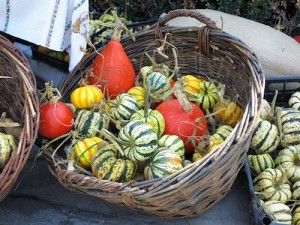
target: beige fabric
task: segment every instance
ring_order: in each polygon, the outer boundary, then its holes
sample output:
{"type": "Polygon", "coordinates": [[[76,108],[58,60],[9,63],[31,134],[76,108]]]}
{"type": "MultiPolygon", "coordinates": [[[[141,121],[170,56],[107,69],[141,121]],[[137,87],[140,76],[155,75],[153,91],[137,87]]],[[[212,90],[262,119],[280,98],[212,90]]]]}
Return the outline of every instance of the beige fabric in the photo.
{"type": "MultiPolygon", "coordinates": [[[[294,39],[287,35],[274,29],[269,26],[236,16],[209,9],[196,9],[200,12],[214,21],[215,21],[218,27],[223,27],[224,31],[240,39],[248,45],[257,55],[264,70],[266,76],[300,76],[300,45],[294,39]]],[[[192,18],[185,18],[179,17],[167,22],[171,26],[175,26],[179,27],[186,26],[202,26],[203,24],[192,18]]]]}

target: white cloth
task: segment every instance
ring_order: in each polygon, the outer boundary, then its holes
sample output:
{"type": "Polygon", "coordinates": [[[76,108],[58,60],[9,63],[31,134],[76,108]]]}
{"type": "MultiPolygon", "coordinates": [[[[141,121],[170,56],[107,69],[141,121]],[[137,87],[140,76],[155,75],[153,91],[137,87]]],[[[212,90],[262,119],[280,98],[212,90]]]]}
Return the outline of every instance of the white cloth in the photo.
{"type": "Polygon", "coordinates": [[[53,50],[60,51],[67,50],[70,56],[70,61],[69,70],[71,71],[79,62],[83,57],[86,46],[86,42],[89,29],[89,19],[88,15],[89,11],[89,7],[88,0],[40,0],[36,1],[30,0],[0,0],[0,30],[15,37],[46,47],[53,50]]]}

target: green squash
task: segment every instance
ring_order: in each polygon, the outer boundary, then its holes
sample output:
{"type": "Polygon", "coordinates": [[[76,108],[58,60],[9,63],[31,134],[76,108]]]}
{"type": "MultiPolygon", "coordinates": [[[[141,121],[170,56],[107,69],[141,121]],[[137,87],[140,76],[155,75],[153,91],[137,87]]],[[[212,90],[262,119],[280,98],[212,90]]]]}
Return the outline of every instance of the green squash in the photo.
{"type": "Polygon", "coordinates": [[[16,147],[16,142],[15,138],[11,135],[10,134],[0,133],[0,169],[3,169],[5,165],[6,165],[10,158],[12,152],[16,147]]]}

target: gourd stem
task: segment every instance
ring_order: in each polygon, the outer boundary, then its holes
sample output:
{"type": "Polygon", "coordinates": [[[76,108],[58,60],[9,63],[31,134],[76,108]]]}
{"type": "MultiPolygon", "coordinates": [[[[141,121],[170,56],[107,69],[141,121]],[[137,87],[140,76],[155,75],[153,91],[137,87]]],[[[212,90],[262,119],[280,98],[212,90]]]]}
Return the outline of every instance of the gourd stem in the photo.
{"type": "Polygon", "coordinates": [[[275,106],[278,94],[278,90],[275,90],[275,93],[271,103],[271,112],[270,112],[272,119],[274,116],[275,110],[275,106]]]}
{"type": "Polygon", "coordinates": [[[153,69],[158,67],[158,65],[152,57],[146,52],[145,53],[145,54],[150,61],[151,62],[152,70],[155,70],[153,69]]]}
{"type": "Polygon", "coordinates": [[[192,110],[192,106],[189,101],[187,97],[180,89],[176,89],[174,92],[174,94],[178,100],[181,106],[185,112],[190,112],[192,110]]]}
{"type": "Polygon", "coordinates": [[[121,21],[117,15],[116,11],[112,10],[111,12],[115,19],[115,26],[113,34],[111,38],[111,40],[120,41],[121,37],[121,34],[124,29],[129,35],[132,39],[134,41],[135,41],[135,37],[132,32],[132,31],[129,30],[121,21]]]}
{"type": "Polygon", "coordinates": [[[125,155],[123,150],[121,146],[119,145],[122,144],[126,145],[128,143],[123,142],[123,141],[116,137],[110,132],[107,130],[103,128],[102,130],[101,128],[100,134],[108,140],[112,142],[116,147],[122,156],[124,156],[125,155]]]}
{"type": "Polygon", "coordinates": [[[285,141],[283,139],[283,132],[282,123],[282,119],[281,117],[282,109],[279,107],[276,108],[277,118],[278,128],[280,136],[280,140],[282,144],[283,143],[284,145],[285,141]]]}
{"type": "Polygon", "coordinates": [[[148,114],[151,102],[150,95],[150,85],[148,85],[146,90],[145,103],[144,110],[144,114],[145,122],[147,123],[148,114]]]}

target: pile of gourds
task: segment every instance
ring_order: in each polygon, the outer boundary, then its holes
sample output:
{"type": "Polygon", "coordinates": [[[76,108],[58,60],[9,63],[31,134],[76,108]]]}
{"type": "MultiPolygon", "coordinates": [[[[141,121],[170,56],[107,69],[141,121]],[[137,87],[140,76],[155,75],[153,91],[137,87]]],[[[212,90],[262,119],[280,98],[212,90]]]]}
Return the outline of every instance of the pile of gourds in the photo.
{"type": "Polygon", "coordinates": [[[62,141],[59,147],[64,146],[65,158],[69,164],[69,169],[75,169],[91,171],[96,178],[119,182],[125,182],[133,179],[140,180],[159,178],[178,172],[185,166],[200,160],[229,137],[233,129],[243,116],[243,110],[231,99],[225,95],[225,86],[215,81],[188,74],[180,74],[177,51],[175,47],[172,48],[174,62],[168,62],[169,57],[165,55],[162,49],[165,44],[151,52],[145,52],[149,65],[143,66],[137,74],[134,69],[120,42],[121,29],[126,29],[114,14],[117,25],[111,39],[96,57],[87,73],[72,92],[70,96],[70,102],[61,102],[58,90],[51,88],[48,83],[41,99],[45,102],[41,103],[39,134],[46,139],[41,149],[45,148],[58,140],[62,141]],[[159,63],[155,62],[158,55],[166,60],[159,63]],[[174,64],[174,68],[169,67],[174,64]]]}
{"type": "Polygon", "coordinates": [[[300,92],[293,93],[288,102],[289,107],[275,107],[276,103],[277,91],[271,104],[264,100],[261,115],[252,135],[251,145],[247,159],[253,178],[254,191],[260,200],[266,214],[275,222],[285,224],[300,225],[300,207],[297,205],[300,198],[300,113],[300,92]]]}

